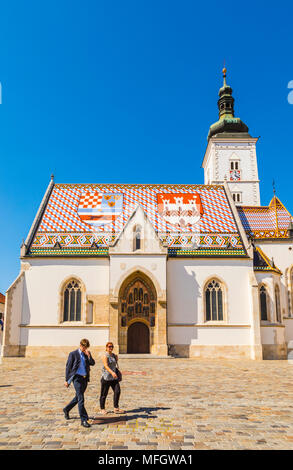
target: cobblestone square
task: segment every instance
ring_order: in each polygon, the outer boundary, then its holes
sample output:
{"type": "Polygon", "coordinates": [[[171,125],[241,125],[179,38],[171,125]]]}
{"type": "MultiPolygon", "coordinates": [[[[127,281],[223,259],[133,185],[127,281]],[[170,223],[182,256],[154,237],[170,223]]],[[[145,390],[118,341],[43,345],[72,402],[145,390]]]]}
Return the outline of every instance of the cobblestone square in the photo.
{"type": "Polygon", "coordinates": [[[81,428],[77,406],[71,412],[69,421],[65,421],[62,409],[73,398],[74,389],[71,385],[69,389],[64,388],[64,374],[66,358],[60,359],[4,358],[0,367],[0,386],[1,392],[0,415],[0,449],[44,449],[139,450],[148,449],[152,450],[235,449],[293,449],[293,364],[287,361],[235,361],[175,359],[119,359],[120,367],[123,373],[122,390],[120,404],[126,413],[118,416],[113,413],[113,394],[111,388],[107,399],[106,408],[109,412],[106,416],[99,414],[99,403],[101,360],[95,357],[96,365],[91,368],[91,380],[85,395],[85,405],[90,417],[91,429],[81,428]]]}

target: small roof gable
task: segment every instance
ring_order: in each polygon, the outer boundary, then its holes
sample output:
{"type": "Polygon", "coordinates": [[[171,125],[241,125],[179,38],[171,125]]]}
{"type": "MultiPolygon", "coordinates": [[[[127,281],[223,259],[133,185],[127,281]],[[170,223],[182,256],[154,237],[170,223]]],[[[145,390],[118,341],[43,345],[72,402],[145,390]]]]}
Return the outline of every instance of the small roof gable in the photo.
{"type": "Polygon", "coordinates": [[[274,261],[269,259],[265,254],[260,247],[254,247],[254,257],[253,262],[255,271],[272,271],[278,274],[282,274],[282,272],[275,266],[274,261]]]}
{"type": "Polygon", "coordinates": [[[239,206],[237,207],[240,218],[246,232],[254,238],[258,239],[281,238],[289,238],[288,229],[290,223],[292,219],[292,217],[290,213],[275,195],[268,206],[239,206]]]}
{"type": "Polygon", "coordinates": [[[167,248],[163,244],[153,226],[150,222],[147,215],[139,204],[135,209],[118,236],[111,247],[109,247],[109,254],[117,253],[117,251],[127,253],[134,252],[134,243],[133,236],[136,231],[136,228],[139,227],[144,241],[147,241],[147,247],[143,242],[140,248],[135,250],[136,253],[141,252],[167,254],[167,248]]]}
{"type": "Polygon", "coordinates": [[[137,206],[141,207],[163,244],[172,251],[171,256],[180,249],[180,255],[199,255],[199,249],[204,249],[204,256],[214,255],[247,256],[224,186],[220,185],[140,184],[54,184],[32,242],[28,248],[28,256],[60,256],[69,255],[104,256],[108,254],[108,248],[113,245],[137,206]]]}

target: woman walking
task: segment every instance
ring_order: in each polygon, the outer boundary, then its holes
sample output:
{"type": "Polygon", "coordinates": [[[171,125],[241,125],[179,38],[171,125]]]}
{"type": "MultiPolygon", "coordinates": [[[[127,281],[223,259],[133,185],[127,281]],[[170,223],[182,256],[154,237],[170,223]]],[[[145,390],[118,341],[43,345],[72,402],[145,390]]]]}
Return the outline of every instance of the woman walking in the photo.
{"type": "Polygon", "coordinates": [[[121,390],[120,391],[119,377],[120,373],[118,367],[118,356],[113,353],[114,346],[112,342],[108,342],[106,345],[106,354],[102,357],[103,363],[101,382],[100,407],[102,414],[107,414],[105,408],[105,404],[108,393],[110,386],[113,390],[114,394],[113,402],[114,400],[114,413],[123,413],[124,411],[119,408],[119,401],[121,390]]]}

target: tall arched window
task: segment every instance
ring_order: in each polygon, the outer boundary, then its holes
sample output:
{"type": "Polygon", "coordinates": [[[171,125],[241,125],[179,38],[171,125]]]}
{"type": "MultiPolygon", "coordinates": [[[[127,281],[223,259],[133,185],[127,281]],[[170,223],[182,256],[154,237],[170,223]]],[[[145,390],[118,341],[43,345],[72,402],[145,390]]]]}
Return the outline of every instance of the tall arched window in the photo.
{"type": "Polygon", "coordinates": [[[268,320],[267,309],[267,292],[265,286],[262,285],[260,288],[260,306],[261,316],[261,320],[266,321],[268,320]]]}
{"type": "Polygon", "coordinates": [[[71,280],[65,287],[64,292],[64,304],[63,317],[63,321],[81,321],[81,302],[82,298],[81,291],[81,287],[79,282],[75,280],[71,280]]]}
{"type": "Polygon", "coordinates": [[[224,317],[223,312],[223,288],[221,284],[218,280],[214,279],[207,284],[205,289],[206,321],[223,321],[224,317]]]}
{"type": "Polygon", "coordinates": [[[138,225],[134,227],[133,246],[133,250],[135,251],[141,249],[141,227],[138,225]]]}
{"type": "Polygon", "coordinates": [[[276,318],[277,322],[281,323],[281,314],[280,297],[280,290],[278,285],[276,285],[275,288],[275,296],[276,314],[276,318]]]}

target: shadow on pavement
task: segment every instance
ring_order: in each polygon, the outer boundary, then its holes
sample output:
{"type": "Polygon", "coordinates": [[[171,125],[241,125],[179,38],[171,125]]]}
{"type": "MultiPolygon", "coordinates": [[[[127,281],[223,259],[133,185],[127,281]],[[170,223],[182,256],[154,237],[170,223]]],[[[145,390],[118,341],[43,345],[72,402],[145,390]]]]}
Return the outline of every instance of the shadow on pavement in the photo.
{"type": "Polygon", "coordinates": [[[110,417],[105,416],[90,418],[93,420],[92,425],[105,425],[110,424],[121,423],[119,424],[125,423],[128,421],[135,420],[139,418],[148,419],[153,418],[157,418],[157,416],[153,416],[140,414],[131,415],[131,416],[124,414],[122,414],[118,416],[108,416],[110,417]]]}
{"type": "Polygon", "coordinates": [[[146,412],[146,413],[150,414],[155,411],[162,410],[169,410],[172,408],[166,407],[140,407],[140,408],[129,410],[127,410],[127,412],[132,413],[142,412],[146,412]]]}

